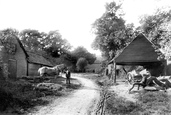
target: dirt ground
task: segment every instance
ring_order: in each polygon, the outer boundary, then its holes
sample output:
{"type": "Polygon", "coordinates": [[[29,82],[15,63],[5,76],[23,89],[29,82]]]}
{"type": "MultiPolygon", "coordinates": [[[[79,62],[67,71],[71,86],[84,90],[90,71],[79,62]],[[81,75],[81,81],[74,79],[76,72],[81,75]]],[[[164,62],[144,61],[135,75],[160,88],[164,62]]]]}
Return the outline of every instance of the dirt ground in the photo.
{"type": "Polygon", "coordinates": [[[135,93],[129,93],[129,89],[131,88],[131,85],[127,83],[126,84],[124,80],[119,80],[118,82],[117,80],[117,85],[110,87],[109,91],[110,90],[113,91],[119,96],[131,101],[136,102],[137,101],[135,97],[137,96],[135,95],[138,95],[137,87],[135,87],[132,91],[135,93]],[[137,92],[134,92],[135,91],[137,92]]]}
{"type": "MultiPolygon", "coordinates": [[[[26,114],[29,115],[91,115],[95,114],[95,112],[96,106],[98,102],[100,97],[99,90],[95,83],[89,79],[83,78],[82,79],[81,74],[72,74],[72,76],[71,77],[80,81],[83,86],[79,89],[75,91],[71,94],[65,97],[62,97],[57,99],[53,101],[54,102],[48,105],[49,106],[42,107],[38,107],[36,111],[26,114]]],[[[71,82],[72,84],[72,81],[71,82]]]]}
{"type": "MultiPolygon", "coordinates": [[[[135,86],[131,91],[130,93],[129,90],[129,89],[133,86],[125,82],[125,80],[121,80],[123,79],[117,81],[117,85],[110,87],[109,91],[110,90],[115,92],[116,94],[117,92],[117,95],[131,101],[136,102],[137,100],[136,96],[137,97],[139,93],[139,92],[144,91],[142,90],[156,91],[156,88],[154,87],[148,87],[148,86],[143,89],[144,88],[140,87],[139,91],[137,86],[135,86]]],[[[170,97],[171,95],[171,88],[167,89],[167,93],[170,97]]],[[[169,80],[170,81],[171,83],[171,80],[169,80]]],[[[162,91],[164,90],[159,90],[162,91]]]]}

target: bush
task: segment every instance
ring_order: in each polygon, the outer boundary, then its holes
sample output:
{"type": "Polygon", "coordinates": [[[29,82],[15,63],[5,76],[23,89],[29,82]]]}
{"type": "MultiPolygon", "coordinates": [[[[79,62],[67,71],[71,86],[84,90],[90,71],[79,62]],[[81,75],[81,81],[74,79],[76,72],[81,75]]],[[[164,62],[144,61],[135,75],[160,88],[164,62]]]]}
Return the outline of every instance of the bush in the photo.
{"type": "Polygon", "coordinates": [[[28,107],[33,106],[35,102],[34,103],[34,99],[38,98],[37,97],[37,92],[32,89],[34,88],[33,85],[31,83],[25,82],[21,81],[23,82],[17,81],[15,82],[0,80],[0,100],[4,102],[1,103],[0,111],[4,111],[5,109],[9,107],[14,108],[14,107],[17,108],[17,107],[25,109],[28,107]]]}
{"type": "Polygon", "coordinates": [[[85,72],[85,67],[87,66],[88,62],[86,59],[87,58],[79,58],[76,64],[78,71],[85,72]]]}
{"type": "Polygon", "coordinates": [[[12,101],[12,94],[8,92],[7,92],[2,88],[0,86],[0,98],[1,102],[0,107],[0,111],[4,111],[12,101]]]}

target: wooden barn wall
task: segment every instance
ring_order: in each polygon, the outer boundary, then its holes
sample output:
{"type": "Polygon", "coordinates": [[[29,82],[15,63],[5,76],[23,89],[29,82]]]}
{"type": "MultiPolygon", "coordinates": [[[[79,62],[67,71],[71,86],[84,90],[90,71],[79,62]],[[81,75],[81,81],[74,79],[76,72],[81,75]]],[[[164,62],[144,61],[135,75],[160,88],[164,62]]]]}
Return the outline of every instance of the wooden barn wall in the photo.
{"type": "Polygon", "coordinates": [[[20,46],[18,42],[17,43],[17,50],[15,56],[15,58],[17,62],[17,77],[19,77],[26,76],[27,70],[27,63],[26,56],[23,50],[20,46]]]}
{"type": "Polygon", "coordinates": [[[41,65],[30,63],[28,65],[28,75],[31,76],[39,76],[38,70],[41,66],[41,65]]]}
{"type": "Polygon", "coordinates": [[[166,74],[167,76],[171,76],[171,59],[169,60],[167,60],[166,70],[166,74]]]}

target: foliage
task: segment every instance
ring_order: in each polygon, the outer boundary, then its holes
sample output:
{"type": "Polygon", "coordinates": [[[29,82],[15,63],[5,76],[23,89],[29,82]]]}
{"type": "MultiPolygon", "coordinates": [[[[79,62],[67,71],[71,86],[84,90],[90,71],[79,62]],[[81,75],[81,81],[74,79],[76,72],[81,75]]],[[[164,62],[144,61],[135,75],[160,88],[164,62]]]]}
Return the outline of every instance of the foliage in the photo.
{"type": "Polygon", "coordinates": [[[45,46],[44,48],[46,52],[50,52],[48,53],[54,57],[58,57],[62,54],[69,50],[71,47],[71,46],[67,40],[66,39],[62,39],[62,37],[58,31],[50,31],[47,35],[47,37],[41,41],[43,42],[45,46]]]}
{"type": "Polygon", "coordinates": [[[70,49],[71,47],[71,46],[66,39],[62,39],[62,37],[58,31],[50,31],[48,34],[43,32],[39,32],[38,30],[33,30],[27,29],[20,32],[21,40],[23,44],[27,51],[28,50],[34,52],[41,52],[41,54],[47,55],[51,55],[53,57],[58,57],[66,51],[70,49]]]}
{"type": "Polygon", "coordinates": [[[38,30],[34,30],[26,29],[20,32],[20,37],[21,41],[23,44],[23,45],[27,51],[39,52],[42,51],[43,47],[43,44],[40,43],[40,39],[44,36],[42,35],[47,36],[43,34],[41,34],[38,30]]]}
{"type": "Polygon", "coordinates": [[[78,70],[84,72],[85,68],[86,67],[88,63],[86,59],[87,58],[81,58],[83,57],[79,58],[76,64],[78,70]]]}
{"type": "Polygon", "coordinates": [[[170,45],[171,41],[170,36],[171,38],[171,27],[170,23],[171,17],[171,9],[167,10],[163,9],[157,9],[155,13],[151,15],[146,15],[142,17],[141,16],[140,24],[141,22],[141,27],[142,31],[144,31],[146,35],[150,40],[151,41],[157,46],[156,50],[159,50],[161,47],[163,54],[164,52],[164,57],[162,54],[160,58],[165,58],[167,59],[171,57],[171,52],[170,54],[171,49],[170,45]]]}
{"type": "Polygon", "coordinates": [[[27,82],[22,82],[24,81],[20,82],[20,81],[15,82],[0,80],[0,92],[1,96],[0,97],[1,101],[3,101],[0,106],[1,107],[1,111],[4,110],[9,107],[15,107],[15,109],[20,108],[26,109],[27,107],[34,106],[32,105],[36,102],[34,102],[34,99],[38,98],[36,97],[38,93],[36,93],[33,89],[33,88],[32,84],[31,84],[27,82]]]}
{"type": "Polygon", "coordinates": [[[15,40],[15,36],[16,38],[18,34],[18,31],[14,29],[6,29],[1,31],[0,32],[0,40],[4,48],[5,48],[7,53],[11,54],[15,54],[17,49],[17,47],[14,40],[15,40]]]}
{"type": "Polygon", "coordinates": [[[66,65],[72,66],[76,66],[77,60],[76,56],[73,56],[75,55],[70,52],[68,51],[66,52],[59,57],[63,60],[65,60],[63,61],[67,64],[66,65]]]}
{"type": "Polygon", "coordinates": [[[87,60],[88,64],[90,64],[94,63],[95,59],[96,61],[96,57],[95,55],[90,53],[91,52],[86,51],[88,50],[83,47],[80,46],[76,48],[72,51],[66,51],[59,57],[64,61],[62,62],[66,63],[66,65],[70,66],[72,69],[72,71],[76,70],[78,60],[80,59],[78,58],[85,58],[87,60]]]}
{"type": "Polygon", "coordinates": [[[92,46],[94,49],[98,49],[102,52],[104,56],[109,57],[109,53],[112,49],[114,52],[115,55],[117,53],[115,52],[121,49],[124,48],[131,39],[133,35],[133,24],[129,24],[127,25],[125,24],[125,20],[121,17],[124,15],[120,12],[121,10],[121,5],[118,5],[114,2],[110,2],[112,3],[106,4],[106,10],[104,14],[98,19],[93,23],[93,27],[96,37],[92,45],[92,46]]]}
{"type": "Polygon", "coordinates": [[[74,55],[77,59],[77,60],[82,57],[83,57],[87,60],[89,64],[93,64],[96,59],[96,58],[95,54],[92,54],[87,51],[87,49],[83,48],[85,47],[80,46],[78,47],[74,50],[71,52],[73,56],[74,55]]]}

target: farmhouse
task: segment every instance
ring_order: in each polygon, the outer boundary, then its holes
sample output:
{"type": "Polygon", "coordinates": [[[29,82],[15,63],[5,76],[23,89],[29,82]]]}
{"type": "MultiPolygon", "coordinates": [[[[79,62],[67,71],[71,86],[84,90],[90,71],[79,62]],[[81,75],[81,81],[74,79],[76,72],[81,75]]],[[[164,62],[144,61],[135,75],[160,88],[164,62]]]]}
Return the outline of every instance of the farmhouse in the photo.
{"type": "Polygon", "coordinates": [[[46,66],[52,66],[52,64],[42,56],[40,55],[35,54],[27,52],[24,48],[21,42],[18,37],[13,35],[9,35],[9,36],[5,38],[6,40],[5,42],[3,41],[4,39],[0,39],[0,47],[1,45],[0,51],[0,55],[2,59],[1,59],[3,63],[0,65],[3,65],[1,71],[1,77],[2,75],[4,76],[4,71],[6,71],[8,72],[8,78],[14,79],[19,77],[31,75],[35,75],[39,74],[37,72],[38,68],[45,65],[46,66]],[[3,70],[4,70],[3,73],[2,70],[3,70]],[[3,69],[4,68],[6,69],[3,69]]]}
{"type": "Polygon", "coordinates": [[[165,74],[165,60],[162,61],[158,59],[159,55],[156,51],[154,47],[154,44],[149,41],[141,32],[137,37],[135,37],[131,43],[126,47],[124,49],[119,55],[111,60],[110,63],[111,65],[114,61],[114,64],[116,69],[116,65],[139,65],[148,67],[148,69],[150,69],[151,74],[155,76],[158,76],[162,74],[165,74]]]}

